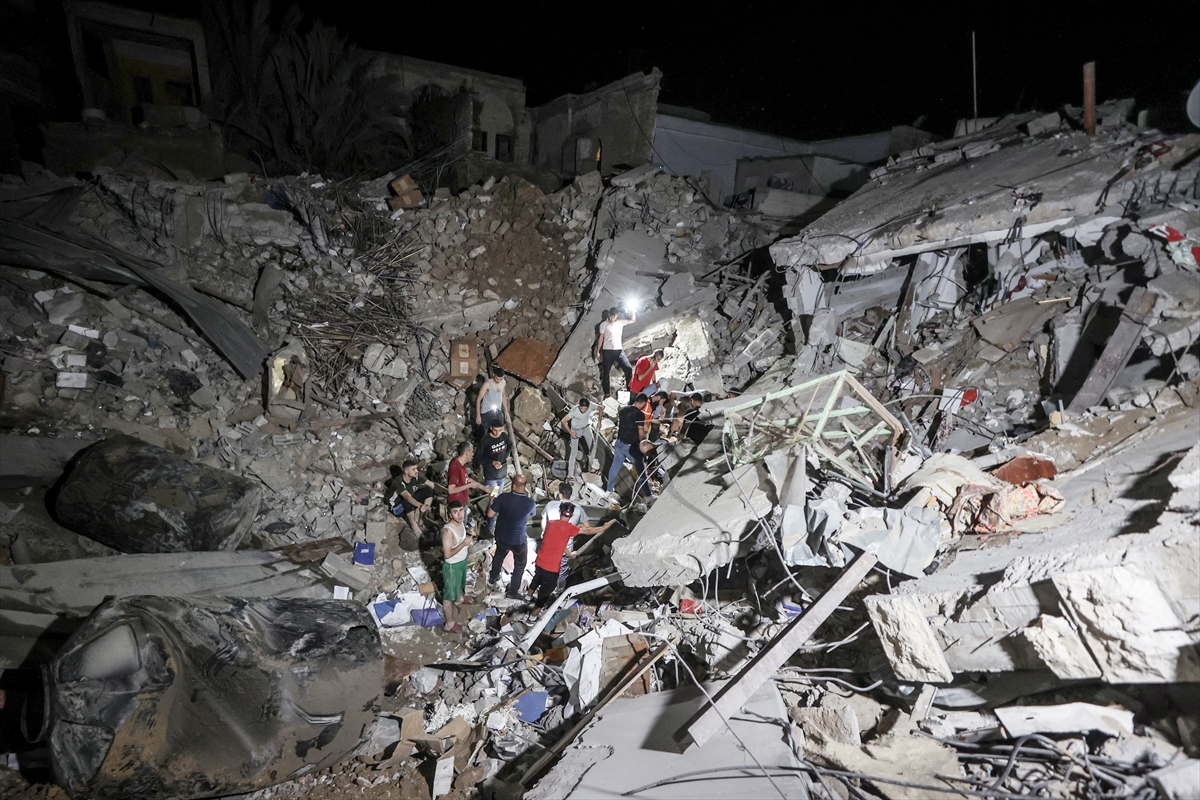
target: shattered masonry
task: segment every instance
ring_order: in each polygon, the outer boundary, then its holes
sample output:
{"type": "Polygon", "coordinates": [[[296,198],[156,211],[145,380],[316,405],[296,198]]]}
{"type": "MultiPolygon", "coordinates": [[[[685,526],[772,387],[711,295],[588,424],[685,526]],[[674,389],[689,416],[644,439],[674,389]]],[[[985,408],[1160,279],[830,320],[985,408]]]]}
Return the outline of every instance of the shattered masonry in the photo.
{"type": "MultiPolygon", "coordinates": [[[[74,179],[29,164],[0,182],[0,346],[2,353],[0,667],[9,678],[46,664],[51,709],[12,758],[41,752],[71,796],[377,796],[398,787],[418,795],[585,797],[647,789],[683,796],[682,775],[738,765],[730,796],[770,796],[776,777],[802,796],[923,797],[933,786],[1009,796],[1190,797],[1200,788],[1200,549],[1200,349],[1200,134],[1170,135],[1132,125],[1133,101],[1102,103],[1095,137],[1078,132],[1073,110],[1008,115],[948,141],[929,137],[854,177],[862,186],[796,231],[764,201],[746,211],[715,204],[699,181],[651,165],[562,177],[507,169],[448,188],[413,167],[363,181],[234,171],[217,180],[181,179],[136,159],[74,179]],[[475,525],[460,632],[444,632],[442,526],[448,463],[474,430],[474,403],[489,364],[506,367],[513,456],[501,469],[525,476],[538,507],[529,526],[530,576],[545,509],[567,477],[569,441],[560,421],[582,396],[591,399],[597,443],[572,486],[573,500],[606,532],[574,540],[560,599],[539,613],[486,585],[492,542],[482,521],[475,525]],[[593,354],[604,309],[630,307],[623,345],[631,360],[663,349],[656,379],[679,403],[651,437],[650,499],[641,500],[630,468],[604,486],[627,391],[603,398],[593,354]],[[393,470],[410,457],[437,487],[429,521],[392,514],[393,470]],[[786,774],[769,779],[743,751],[786,774]]],[[[801,203],[789,190],[773,187],[772,204],[801,203]]],[[[471,517],[484,518],[488,499],[474,492],[471,517]]]]}

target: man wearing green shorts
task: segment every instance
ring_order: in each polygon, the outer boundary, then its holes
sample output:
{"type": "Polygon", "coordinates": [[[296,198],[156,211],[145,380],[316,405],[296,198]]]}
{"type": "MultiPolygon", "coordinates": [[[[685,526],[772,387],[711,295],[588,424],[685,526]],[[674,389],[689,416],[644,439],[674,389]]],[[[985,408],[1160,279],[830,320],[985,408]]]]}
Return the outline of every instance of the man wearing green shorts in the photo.
{"type": "Polygon", "coordinates": [[[473,598],[465,594],[468,549],[474,538],[466,532],[464,524],[465,508],[460,501],[450,501],[448,505],[449,520],[441,530],[443,555],[442,575],[443,579],[443,607],[445,619],[444,629],[448,632],[461,632],[465,628],[454,620],[456,608],[475,602],[473,598]]]}

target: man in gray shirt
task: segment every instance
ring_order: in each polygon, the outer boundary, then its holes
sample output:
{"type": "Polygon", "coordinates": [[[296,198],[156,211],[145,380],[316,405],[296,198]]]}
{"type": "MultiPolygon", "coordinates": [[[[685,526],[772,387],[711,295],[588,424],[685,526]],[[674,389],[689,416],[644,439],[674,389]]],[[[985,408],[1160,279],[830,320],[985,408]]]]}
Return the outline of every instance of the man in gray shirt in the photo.
{"type": "Polygon", "coordinates": [[[598,469],[597,454],[595,450],[595,436],[591,418],[590,401],[587,397],[582,397],[577,406],[571,407],[566,415],[561,419],[561,425],[570,437],[570,447],[568,459],[568,473],[571,478],[579,474],[575,464],[581,440],[587,449],[587,457],[593,464],[592,470],[598,469]]]}

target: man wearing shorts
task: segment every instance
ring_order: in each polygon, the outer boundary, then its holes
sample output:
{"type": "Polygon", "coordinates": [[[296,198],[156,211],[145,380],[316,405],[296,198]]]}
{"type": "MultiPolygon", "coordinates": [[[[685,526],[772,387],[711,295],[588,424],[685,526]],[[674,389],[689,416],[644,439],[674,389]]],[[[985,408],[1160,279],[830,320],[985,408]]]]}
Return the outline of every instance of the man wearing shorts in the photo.
{"type": "Polygon", "coordinates": [[[448,505],[450,519],[442,528],[442,539],[443,561],[442,567],[443,591],[444,629],[448,632],[462,632],[463,626],[454,620],[456,608],[475,602],[473,598],[465,594],[468,549],[474,537],[467,533],[464,526],[465,508],[460,501],[450,501],[448,505]]]}

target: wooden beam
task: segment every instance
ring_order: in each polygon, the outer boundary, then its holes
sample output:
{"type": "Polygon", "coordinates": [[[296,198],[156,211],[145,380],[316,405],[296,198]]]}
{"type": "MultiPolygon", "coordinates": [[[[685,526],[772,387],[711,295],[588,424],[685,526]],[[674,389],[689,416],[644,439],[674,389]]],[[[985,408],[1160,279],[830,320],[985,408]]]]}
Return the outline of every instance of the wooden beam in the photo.
{"type": "Polygon", "coordinates": [[[739,713],[742,707],[815,632],[858,585],[879,560],[873,553],[862,553],[846,568],[835,582],[806,610],[791,621],[775,639],[756,655],[746,667],[718,691],[711,704],[705,704],[676,734],[676,740],[682,742],[689,739],[701,746],[721,729],[727,719],[739,713]]]}
{"type": "Polygon", "coordinates": [[[1095,62],[1088,62],[1083,65],[1084,116],[1084,125],[1087,136],[1095,136],[1096,114],[1096,83],[1095,62]]]}
{"type": "Polygon", "coordinates": [[[643,658],[638,667],[631,672],[580,718],[580,720],[523,774],[520,783],[526,786],[544,770],[575,738],[592,720],[600,712],[623,694],[631,685],[642,677],[670,648],[670,642],[663,642],[659,647],[643,658]]]}
{"type": "Polygon", "coordinates": [[[1121,319],[1108,341],[1103,352],[1082,386],[1066,409],[1068,416],[1078,416],[1088,408],[1098,404],[1106,395],[1118,373],[1124,368],[1141,338],[1147,317],[1154,307],[1157,295],[1141,287],[1136,287],[1121,313],[1121,319]]]}

